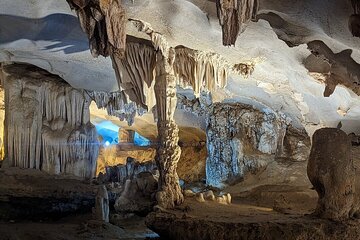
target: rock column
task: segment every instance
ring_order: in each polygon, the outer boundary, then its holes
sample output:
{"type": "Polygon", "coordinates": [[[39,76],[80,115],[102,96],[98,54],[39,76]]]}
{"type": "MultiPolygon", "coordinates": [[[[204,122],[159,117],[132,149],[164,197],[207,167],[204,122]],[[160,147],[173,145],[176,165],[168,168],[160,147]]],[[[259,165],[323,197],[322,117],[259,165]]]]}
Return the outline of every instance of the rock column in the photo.
{"type": "Polygon", "coordinates": [[[159,205],[166,208],[170,208],[183,202],[183,198],[176,169],[181,154],[181,150],[178,144],[179,139],[178,134],[179,130],[177,125],[174,120],[174,115],[177,102],[176,91],[176,80],[173,69],[173,63],[175,55],[173,48],[169,48],[168,52],[162,53],[160,51],[157,55],[156,80],[155,87],[155,91],[157,107],[158,127],[158,145],[156,159],[160,174],[159,181],[159,190],[156,195],[156,199],[159,205]]]}
{"type": "Polygon", "coordinates": [[[109,222],[109,199],[107,190],[105,186],[103,185],[99,187],[96,197],[95,202],[95,207],[93,211],[95,220],[103,221],[105,222],[109,222]]]}
{"type": "Polygon", "coordinates": [[[316,131],[313,136],[312,146],[307,169],[308,176],[319,196],[317,207],[314,214],[322,218],[334,220],[341,220],[349,218],[354,208],[355,182],[355,170],[351,156],[351,145],[350,140],[346,134],[342,130],[334,128],[324,128],[316,131]]]}

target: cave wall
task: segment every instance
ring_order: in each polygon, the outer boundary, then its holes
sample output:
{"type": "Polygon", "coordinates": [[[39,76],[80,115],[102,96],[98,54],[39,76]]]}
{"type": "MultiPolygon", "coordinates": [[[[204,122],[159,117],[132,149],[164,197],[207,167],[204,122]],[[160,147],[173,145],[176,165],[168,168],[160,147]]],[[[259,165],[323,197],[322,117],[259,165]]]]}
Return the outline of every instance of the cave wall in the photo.
{"type": "Polygon", "coordinates": [[[89,106],[91,98],[82,90],[74,89],[60,78],[34,66],[22,64],[12,64],[1,67],[4,74],[5,104],[6,113],[5,118],[5,150],[6,158],[4,166],[39,169],[52,174],[65,173],[88,179],[95,175],[96,161],[98,154],[98,142],[96,129],[90,122],[89,106]]]}
{"type": "MultiPolygon", "coordinates": [[[[4,94],[4,90],[1,86],[0,91],[0,161],[1,161],[3,161],[5,152],[4,147],[4,129],[5,111],[4,94]]],[[[0,79],[1,81],[1,77],[0,75],[0,79]]],[[[1,162],[0,162],[0,166],[1,166],[1,162]]]]}
{"type": "Polygon", "coordinates": [[[99,151],[99,155],[97,161],[97,175],[100,173],[105,173],[107,167],[122,165],[126,164],[128,157],[135,159],[137,162],[141,163],[150,161],[154,161],[156,153],[156,149],[152,147],[147,147],[127,146],[123,146],[120,144],[115,145],[111,145],[107,147],[100,147],[99,151]]]}
{"type": "Polygon", "coordinates": [[[285,117],[274,113],[274,112],[266,110],[261,111],[249,105],[237,103],[215,103],[209,108],[207,131],[207,143],[208,155],[206,163],[206,178],[207,184],[217,187],[221,187],[227,184],[241,180],[245,173],[251,171],[256,171],[274,159],[278,151],[282,151],[283,140],[285,135],[287,126],[285,117]]]}

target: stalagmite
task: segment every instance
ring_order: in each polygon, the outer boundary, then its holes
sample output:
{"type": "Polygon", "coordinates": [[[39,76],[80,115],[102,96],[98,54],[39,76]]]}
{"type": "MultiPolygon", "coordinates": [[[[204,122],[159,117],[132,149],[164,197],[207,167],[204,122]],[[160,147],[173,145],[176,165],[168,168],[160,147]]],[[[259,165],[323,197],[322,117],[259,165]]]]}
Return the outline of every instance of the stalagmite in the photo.
{"type": "Polygon", "coordinates": [[[164,37],[160,34],[152,30],[150,26],[143,22],[131,19],[132,21],[139,31],[144,32],[149,35],[154,46],[154,48],[158,50],[156,57],[157,57],[155,84],[155,91],[157,107],[158,127],[158,142],[159,142],[156,159],[160,174],[159,181],[159,190],[156,195],[156,199],[159,205],[166,208],[170,208],[183,202],[184,198],[180,187],[176,167],[180,157],[181,150],[178,144],[179,137],[178,136],[179,129],[174,120],[174,114],[175,112],[177,99],[176,94],[176,79],[173,66],[176,54],[175,49],[169,47],[164,37]]]}
{"type": "Polygon", "coordinates": [[[315,215],[324,218],[335,220],[344,220],[350,218],[354,212],[355,186],[355,170],[351,154],[351,142],[349,137],[342,130],[334,128],[324,128],[316,131],[313,136],[311,152],[308,163],[307,172],[309,179],[313,185],[319,196],[317,207],[315,211],[315,215]]]}
{"type": "Polygon", "coordinates": [[[90,100],[87,94],[82,90],[74,89],[69,85],[59,78],[31,65],[19,64],[3,66],[5,93],[5,106],[7,110],[5,118],[6,158],[6,165],[19,167],[40,169],[53,174],[66,173],[89,179],[95,175],[96,161],[98,153],[98,143],[96,129],[90,122],[89,104],[90,100]]]}
{"type": "Polygon", "coordinates": [[[188,189],[184,190],[184,193],[183,193],[185,197],[194,197],[196,194],[192,191],[193,190],[188,189]]]}
{"type": "Polygon", "coordinates": [[[219,22],[222,27],[223,41],[223,45],[226,46],[235,45],[236,40],[239,34],[244,30],[244,26],[251,20],[256,18],[256,15],[258,10],[259,4],[258,0],[216,0],[217,13],[219,20],[219,22]]]}
{"type": "Polygon", "coordinates": [[[216,198],[212,190],[209,190],[203,193],[204,199],[214,201],[216,198]]]}
{"type": "MultiPolygon", "coordinates": [[[[4,129],[5,111],[5,101],[4,90],[2,87],[0,90],[0,164],[3,159],[4,159],[5,155],[4,134],[4,129]]],[[[1,71],[1,63],[0,65],[0,73],[1,71]]],[[[1,81],[1,77],[0,76],[0,79],[1,81]]],[[[1,76],[1,72],[0,75],[1,76]]]]}
{"type": "Polygon", "coordinates": [[[118,139],[119,139],[118,142],[121,143],[127,143],[134,144],[134,139],[135,131],[131,130],[127,130],[123,128],[119,128],[118,135],[119,136],[118,139]]]}
{"type": "Polygon", "coordinates": [[[107,190],[105,186],[103,185],[99,187],[98,190],[95,200],[95,206],[93,210],[93,212],[95,220],[101,220],[99,221],[109,222],[109,198],[107,190]]]}
{"type": "Polygon", "coordinates": [[[199,203],[205,202],[204,196],[203,193],[197,193],[195,197],[196,201],[201,202],[199,203]]]}

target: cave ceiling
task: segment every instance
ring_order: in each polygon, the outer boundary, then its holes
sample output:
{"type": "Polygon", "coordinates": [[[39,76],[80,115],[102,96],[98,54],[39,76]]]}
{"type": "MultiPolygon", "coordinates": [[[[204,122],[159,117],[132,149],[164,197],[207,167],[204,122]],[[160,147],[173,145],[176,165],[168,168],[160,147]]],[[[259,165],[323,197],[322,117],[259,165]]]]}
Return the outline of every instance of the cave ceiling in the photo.
{"type": "MultiPolygon", "coordinates": [[[[233,69],[228,73],[226,87],[212,92],[212,100],[218,102],[241,102],[254,105],[263,109],[269,107],[275,111],[281,111],[292,119],[294,125],[304,125],[310,134],[316,129],[325,126],[337,126],[341,120],[344,131],[359,132],[360,102],[358,86],[360,82],[359,75],[360,67],[360,38],[356,37],[359,33],[359,1],[329,0],[325,1],[311,0],[283,0],[235,1],[234,5],[229,7],[221,1],[195,0],[123,0],[121,5],[126,14],[124,23],[126,27],[125,32],[115,33],[123,36],[116,40],[108,39],[120,49],[124,46],[124,38],[149,40],[149,36],[139,31],[129,19],[139,20],[148,24],[155,31],[163,36],[171,47],[181,47],[194,50],[193,55],[214,54],[224,60],[229,67],[242,63],[253,66],[253,70],[248,74],[239,74],[233,69]],[[238,4],[247,4],[252,8],[247,12],[237,13],[238,4]],[[241,25],[234,29],[226,30],[226,24],[241,21],[241,25]],[[233,11],[233,19],[226,18],[226,11],[233,11]]],[[[60,76],[75,88],[110,92],[120,90],[110,57],[102,57],[110,50],[103,48],[90,54],[88,36],[82,30],[75,11],[71,10],[66,0],[34,0],[30,1],[16,0],[1,0],[0,5],[0,62],[25,62],[33,64],[60,76]]],[[[179,109],[175,117],[180,126],[204,128],[204,119],[191,116],[179,109]]],[[[179,89],[178,94],[189,94],[189,90],[179,89]]],[[[145,118],[140,124],[143,129],[149,118],[145,118]]],[[[100,118],[102,113],[99,111],[93,114],[100,118]]]]}

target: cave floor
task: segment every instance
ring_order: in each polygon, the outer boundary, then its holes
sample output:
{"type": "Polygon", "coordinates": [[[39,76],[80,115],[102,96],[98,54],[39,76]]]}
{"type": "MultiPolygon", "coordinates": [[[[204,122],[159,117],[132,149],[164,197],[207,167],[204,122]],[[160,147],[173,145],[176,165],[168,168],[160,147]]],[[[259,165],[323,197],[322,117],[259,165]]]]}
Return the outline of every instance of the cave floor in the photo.
{"type": "Polygon", "coordinates": [[[44,239],[49,240],[72,240],[83,239],[100,240],[117,239],[121,240],[126,239],[157,239],[159,236],[147,228],[145,224],[144,217],[138,217],[136,216],[119,222],[115,225],[91,220],[91,214],[85,214],[61,219],[57,221],[37,222],[16,222],[12,221],[8,222],[0,222],[0,240],[40,240],[44,239]]]}
{"type": "Polygon", "coordinates": [[[33,169],[5,168],[0,168],[0,240],[31,240],[44,239],[49,240],[96,239],[138,239],[155,238],[159,236],[146,227],[144,217],[130,216],[119,218],[111,218],[115,215],[110,215],[110,222],[115,224],[106,224],[92,220],[91,208],[94,206],[95,192],[98,186],[92,184],[88,181],[81,180],[70,176],[56,175],[52,175],[33,169]]]}
{"type": "Polygon", "coordinates": [[[272,185],[274,186],[263,186],[259,189],[255,189],[248,193],[246,199],[242,196],[234,196],[232,204],[228,205],[222,204],[212,201],[207,201],[201,204],[192,198],[187,198],[182,205],[173,210],[163,210],[151,213],[147,218],[147,225],[164,239],[191,239],[204,240],[238,239],[250,240],[255,239],[268,240],[292,240],[319,239],[323,240],[334,239],[359,239],[360,235],[360,221],[356,220],[351,220],[344,222],[333,222],[316,218],[310,214],[316,206],[316,193],[312,190],[305,187],[281,186],[272,185]]]}

